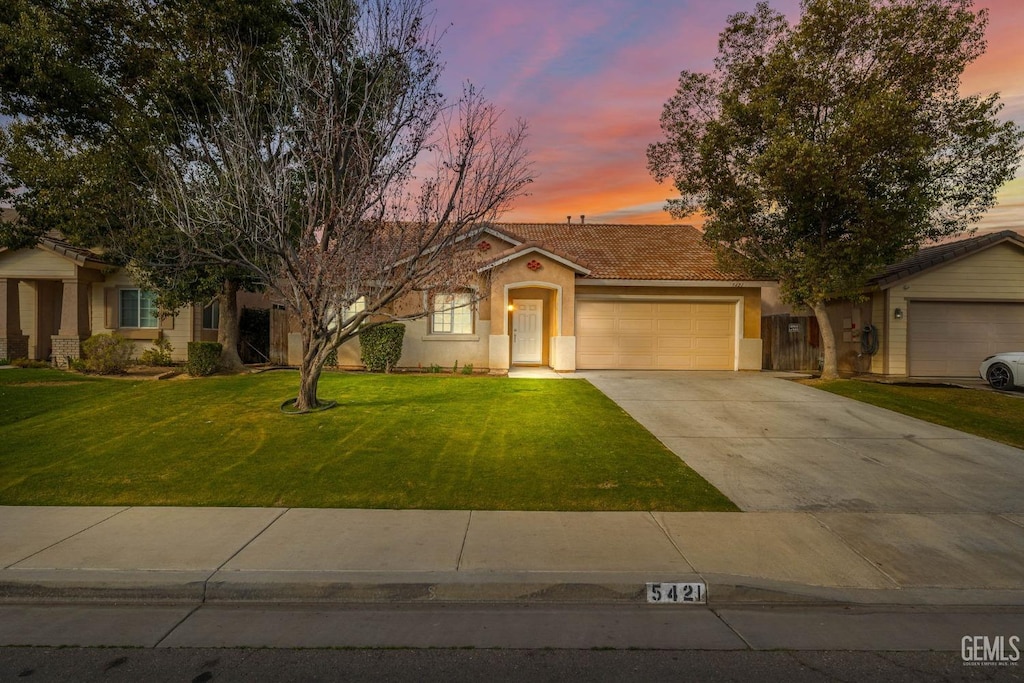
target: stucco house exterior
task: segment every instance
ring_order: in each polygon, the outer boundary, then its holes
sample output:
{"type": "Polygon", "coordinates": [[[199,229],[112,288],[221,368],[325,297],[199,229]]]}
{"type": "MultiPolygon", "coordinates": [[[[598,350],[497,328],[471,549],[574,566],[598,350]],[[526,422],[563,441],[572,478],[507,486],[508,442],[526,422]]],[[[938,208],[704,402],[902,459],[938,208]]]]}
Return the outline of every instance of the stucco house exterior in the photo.
{"type": "MultiPolygon", "coordinates": [[[[407,322],[400,367],[472,365],[477,370],[503,371],[517,365],[549,367],[558,372],[593,369],[759,370],[761,366],[760,305],[761,281],[720,269],[697,229],[683,225],[529,224],[489,224],[473,237],[481,292],[423,292],[419,301],[404,304],[418,307],[426,316],[407,322]]],[[[360,367],[358,339],[339,348],[339,366],[360,367]]],[[[288,357],[298,359],[301,349],[299,334],[291,334],[288,357]]]]}
{"type": "Polygon", "coordinates": [[[162,335],[172,344],[174,360],[186,360],[188,341],[216,341],[219,310],[216,305],[183,307],[175,316],[159,317],[154,294],[139,287],[126,272],[104,261],[102,255],[70,244],[54,234],[48,234],[35,247],[16,251],[0,250],[0,358],[49,360],[66,368],[68,359],[81,357],[81,342],[94,334],[115,332],[136,342],[136,356],[162,335]]]}
{"type": "MultiPolygon", "coordinates": [[[[535,224],[497,224],[482,226],[472,238],[480,289],[474,292],[425,291],[400,305],[426,314],[408,322],[400,367],[459,366],[501,372],[515,365],[546,366],[560,372],[589,369],[759,370],[761,361],[760,317],[762,284],[743,274],[723,271],[695,228],[679,225],[535,224]]],[[[161,335],[171,342],[175,360],[185,360],[188,341],[216,340],[217,307],[186,306],[174,316],[159,317],[154,294],[139,287],[126,272],[104,261],[101,254],[71,245],[53,233],[31,249],[0,251],[0,358],[48,359],[61,366],[81,354],[81,342],[93,334],[115,332],[134,341],[139,354],[161,335]]],[[[343,367],[361,367],[358,339],[340,348],[337,362],[343,367]]],[[[300,334],[287,334],[287,359],[296,365],[301,353],[300,334]]],[[[252,306],[251,295],[239,294],[240,304],[252,306]]],[[[263,298],[254,305],[267,308],[271,304],[263,298]]]]}
{"type": "Polygon", "coordinates": [[[866,373],[896,377],[977,377],[979,364],[987,356],[1006,351],[1024,351],[1024,237],[1015,231],[1002,231],[925,248],[904,261],[890,266],[869,279],[866,302],[833,302],[829,307],[830,320],[836,335],[841,372],[866,373]],[[874,326],[877,336],[877,351],[873,354],[865,353],[865,325],[874,326]]]}

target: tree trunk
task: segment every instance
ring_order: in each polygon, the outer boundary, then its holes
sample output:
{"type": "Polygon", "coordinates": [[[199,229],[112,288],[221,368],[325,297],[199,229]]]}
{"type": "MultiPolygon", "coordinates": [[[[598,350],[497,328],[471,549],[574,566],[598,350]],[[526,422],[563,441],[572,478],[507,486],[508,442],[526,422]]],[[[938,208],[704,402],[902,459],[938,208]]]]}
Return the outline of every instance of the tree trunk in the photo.
{"type": "Polygon", "coordinates": [[[238,352],[240,337],[239,318],[237,304],[238,282],[232,279],[226,279],[219,297],[219,309],[218,342],[223,346],[220,360],[221,368],[230,371],[237,371],[242,369],[243,365],[238,352]]]}
{"type": "Polygon", "coordinates": [[[303,354],[299,369],[300,373],[300,383],[299,390],[294,407],[297,411],[311,410],[320,406],[317,396],[318,383],[326,360],[325,343],[319,339],[313,339],[308,327],[304,326],[302,331],[303,337],[303,354]]]}
{"type": "Polygon", "coordinates": [[[839,378],[838,363],[835,336],[824,301],[816,301],[810,304],[817,320],[822,339],[822,349],[824,356],[821,374],[821,379],[831,380],[839,378]]]}
{"type": "Polygon", "coordinates": [[[320,405],[317,396],[318,381],[321,375],[323,364],[318,364],[304,360],[300,367],[300,381],[298,393],[294,407],[296,411],[303,411],[315,409],[320,405]]]}

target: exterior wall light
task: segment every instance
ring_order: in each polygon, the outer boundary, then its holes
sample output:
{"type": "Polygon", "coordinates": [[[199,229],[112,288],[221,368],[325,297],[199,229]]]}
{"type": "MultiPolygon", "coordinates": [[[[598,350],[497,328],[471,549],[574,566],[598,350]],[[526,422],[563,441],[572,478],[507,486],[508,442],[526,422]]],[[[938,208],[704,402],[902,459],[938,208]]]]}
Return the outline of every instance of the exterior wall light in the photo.
{"type": "Polygon", "coordinates": [[[514,304],[510,304],[506,307],[509,312],[513,312],[514,310],[514,304]]]}
{"type": "Polygon", "coordinates": [[[894,318],[898,320],[899,320],[903,319],[904,315],[903,310],[900,308],[895,308],[894,311],[894,318]]]}

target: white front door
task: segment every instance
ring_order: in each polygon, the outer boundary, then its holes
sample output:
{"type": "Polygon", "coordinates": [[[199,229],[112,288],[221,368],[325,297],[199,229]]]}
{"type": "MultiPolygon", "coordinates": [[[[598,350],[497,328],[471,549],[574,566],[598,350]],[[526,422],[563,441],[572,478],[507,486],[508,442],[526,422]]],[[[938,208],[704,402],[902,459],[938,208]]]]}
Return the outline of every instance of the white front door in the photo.
{"type": "Polygon", "coordinates": [[[543,300],[518,300],[513,300],[512,327],[512,363],[542,363],[543,319],[543,300]]]}

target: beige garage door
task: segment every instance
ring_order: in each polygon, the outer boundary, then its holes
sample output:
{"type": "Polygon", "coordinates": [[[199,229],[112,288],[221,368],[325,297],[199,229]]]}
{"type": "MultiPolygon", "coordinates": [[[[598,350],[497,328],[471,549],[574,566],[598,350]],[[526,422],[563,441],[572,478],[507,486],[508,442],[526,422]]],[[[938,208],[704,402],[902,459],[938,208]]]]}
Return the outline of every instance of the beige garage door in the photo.
{"type": "Polygon", "coordinates": [[[705,302],[685,303],[582,301],[577,303],[576,332],[578,369],[659,369],[730,370],[735,369],[736,329],[736,305],[731,303],[705,302]]]}
{"type": "Polygon", "coordinates": [[[1024,303],[982,303],[913,301],[908,303],[908,374],[912,376],[959,377],[977,377],[979,365],[984,358],[999,352],[1024,350],[1024,303]]]}

